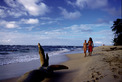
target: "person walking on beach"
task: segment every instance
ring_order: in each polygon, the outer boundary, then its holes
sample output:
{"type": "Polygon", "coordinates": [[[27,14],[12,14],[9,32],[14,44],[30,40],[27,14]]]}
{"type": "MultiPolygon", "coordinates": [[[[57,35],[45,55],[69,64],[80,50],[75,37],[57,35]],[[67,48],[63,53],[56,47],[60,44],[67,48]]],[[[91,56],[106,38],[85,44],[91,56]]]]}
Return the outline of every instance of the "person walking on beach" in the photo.
{"type": "Polygon", "coordinates": [[[88,48],[89,56],[91,56],[93,49],[93,42],[91,37],[90,36],[88,43],[88,48]]]}
{"type": "Polygon", "coordinates": [[[83,57],[86,57],[87,46],[86,39],[83,44],[83,48],[85,56],[83,57]]]}

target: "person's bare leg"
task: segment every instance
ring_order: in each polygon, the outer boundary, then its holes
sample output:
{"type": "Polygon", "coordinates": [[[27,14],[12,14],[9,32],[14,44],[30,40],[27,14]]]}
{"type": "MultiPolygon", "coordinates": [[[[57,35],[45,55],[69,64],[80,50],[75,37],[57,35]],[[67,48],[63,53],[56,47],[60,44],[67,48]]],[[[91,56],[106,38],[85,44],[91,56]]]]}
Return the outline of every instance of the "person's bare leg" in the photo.
{"type": "Polygon", "coordinates": [[[90,57],[90,53],[89,51],[89,55],[90,57]]]}
{"type": "Polygon", "coordinates": [[[83,57],[86,57],[86,49],[84,49],[84,52],[85,56],[83,57]]]}
{"type": "Polygon", "coordinates": [[[92,56],[92,51],[91,54],[92,56]]]}
{"type": "Polygon", "coordinates": [[[84,52],[85,56],[83,57],[86,57],[86,52],[85,54],[84,52]]]}
{"type": "Polygon", "coordinates": [[[89,56],[91,56],[92,52],[91,53],[90,51],[89,56]]]}

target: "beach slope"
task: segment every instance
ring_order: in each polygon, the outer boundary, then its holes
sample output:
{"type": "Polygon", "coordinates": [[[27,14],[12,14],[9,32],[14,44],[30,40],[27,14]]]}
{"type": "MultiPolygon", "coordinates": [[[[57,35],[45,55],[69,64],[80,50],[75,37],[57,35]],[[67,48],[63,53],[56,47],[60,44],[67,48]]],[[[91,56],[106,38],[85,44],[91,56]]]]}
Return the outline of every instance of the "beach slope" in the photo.
{"type": "Polygon", "coordinates": [[[69,68],[69,70],[56,71],[51,78],[47,78],[42,82],[111,82],[109,81],[114,82],[122,82],[122,46],[101,46],[99,47],[95,47],[93,52],[92,56],[90,56],[84,57],[84,54],[72,54],[66,55],[71,59],[68,61],[63,63],[63,64],[68,66],[69,68]]]}

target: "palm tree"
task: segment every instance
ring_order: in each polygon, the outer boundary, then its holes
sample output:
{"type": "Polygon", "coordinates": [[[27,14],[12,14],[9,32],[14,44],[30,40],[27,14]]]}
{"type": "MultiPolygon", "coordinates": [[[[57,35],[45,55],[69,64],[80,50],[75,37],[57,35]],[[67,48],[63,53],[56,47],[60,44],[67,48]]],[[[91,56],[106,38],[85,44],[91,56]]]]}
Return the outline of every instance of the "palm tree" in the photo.
{"type": "Polygon", "coordinates": [[[114,21],[114,23],[112,27],[111,26],[112,30],[112,32],[113,30],[115,35],[113,41],[115,46],[116,45],[122,45],[122,19],[116,19],[118,20],[114,21]]]}

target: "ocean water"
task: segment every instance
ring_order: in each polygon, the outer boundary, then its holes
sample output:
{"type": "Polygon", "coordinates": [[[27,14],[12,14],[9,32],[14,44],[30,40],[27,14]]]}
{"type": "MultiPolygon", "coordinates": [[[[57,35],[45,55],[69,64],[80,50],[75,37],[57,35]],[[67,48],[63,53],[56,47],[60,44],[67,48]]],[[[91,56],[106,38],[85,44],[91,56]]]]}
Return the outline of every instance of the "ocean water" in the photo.
{"type": "MultiPolygon", "coordinates": [[[[40,58],[39,55],[38,50],[38,46],[36,45],[0,45],[0,66],[5,65],[16,63],[27,62],[35,60],[38,60],[40,58]]],[[[42,46],[46,54],[47,53],[48,53],[49,57],[57,55],[58,56],[64,55],[67,54],[77,53],[81,53],[83,52],[82,50],[82,46],[42,46]]]]}

